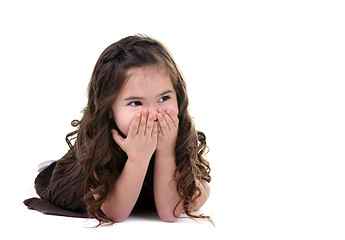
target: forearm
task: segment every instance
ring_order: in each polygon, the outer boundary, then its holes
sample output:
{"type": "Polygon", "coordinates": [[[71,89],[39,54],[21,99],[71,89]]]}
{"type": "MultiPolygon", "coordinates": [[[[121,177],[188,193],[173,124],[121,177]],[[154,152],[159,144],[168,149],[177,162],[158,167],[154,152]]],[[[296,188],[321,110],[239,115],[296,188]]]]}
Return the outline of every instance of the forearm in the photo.
{"type": "Polygon", "coordinates": [[[120,222],[126,219],[130,214],[137,200],[140,193],[145,176],[148,166],[149,161],[143,161],[139,162],[131,161],[131,159],[128,159],[120,175],[117,179],[112,188],[101,208],[104,213],[110,218],[114,221],[120,222]]]}
{"type": "Polygon", "coordinates": [[[180,197],[177,191],[177,185],[174,177],[175,169],[176,171],[175,155],[174,153],[168,154],[160,154],[156,152],[154,172],[154,197],[157,210],[159,215],[162,220],[170,222],[175,220],[183,211],[183,204],[184,203],[180,202],[174,213],[175,207],[179,201],[180,197]]]}
{"type": "Polygon", "coordinates": [[[202,179],[203,180],[197,180],[198,188],[199,186],[200,192],[201,194],[199,198],[197,198],[197,202],[196,206],[191,210],[196,211],[199,209],[205,204],[209,197],[210,193],[210,189],[209,185],[207,181],[202,179]]]}
{"type": "MultiPolygon", "coordinates": [[[[154,196],[157,210],[160,217],[165,221],[173,221],[184,211],[183,206],[183,202],[181,201],[174,212],[175,207],[181,198],[180,197],[177,191],[177,186],[176,182],[174,178],[174,174],[176,169],[176,163],[174,154],[170,154],[169,156],[160,155],[156,153],[154,179],[154,196]]],[[[192,209],[191,208],[192,212],[196,211],[204,205],[208,199],[210,194],[210,188],[208,182],[205,180],[197,180],[197,184],[201,195],[197,198],[196,202],[196,206],[192,209]]]]}

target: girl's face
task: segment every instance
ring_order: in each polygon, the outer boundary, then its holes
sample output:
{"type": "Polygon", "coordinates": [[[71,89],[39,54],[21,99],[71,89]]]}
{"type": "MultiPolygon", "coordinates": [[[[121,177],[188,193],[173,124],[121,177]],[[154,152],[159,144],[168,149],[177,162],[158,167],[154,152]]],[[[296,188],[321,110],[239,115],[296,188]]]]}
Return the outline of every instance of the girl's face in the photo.
{"type": "Polygon", "coordinates": [[[117,126],[122,133],[127,136],[129,127],[136,113],[141,113],[145,108],[157,118],[157,109],[165,110],[169,109],[178,115],[178,108],[177,97],[170,76],[166,67],[158,66],[153,66],[135,67],[128,70],[127,73],[127,78],[125,83],[112,106],[112,116],[114,119],[117,126]]]}

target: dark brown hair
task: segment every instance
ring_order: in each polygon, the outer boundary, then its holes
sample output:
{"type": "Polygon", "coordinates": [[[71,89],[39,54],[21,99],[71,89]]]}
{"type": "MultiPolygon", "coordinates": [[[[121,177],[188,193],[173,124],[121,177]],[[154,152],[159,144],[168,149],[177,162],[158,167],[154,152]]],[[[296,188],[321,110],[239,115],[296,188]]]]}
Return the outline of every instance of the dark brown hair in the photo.
{"type": "Polygon", "coordinates": [[[107,47],[100,56],[94,68],[88,89],[88,102],[81,120],[73,123],[79,128],[65,137],[74,155],[85,169],[86,174],[85,189],[85,203],[87,204],[90,217],[95,217],[101,224],[112,222],[100,209],[106,198],[116,178],[116,172],[121,172],[126,162],[126,154],[114,141],[111,134],[111,129],[117,128],[114,119],[109,119],[109,114],[114,101],[126,79],[126,73],[130,68],[151,65],[164,65],[168,70],[177,95],[179,126],[176,148],[176,165],[175,178],[177,182],[177,190],[183,203],[185,213],[190,217],[211,219],[207,216],[194,214],[192,210],[201,194],[197,181],[203,179],[210,181],[210,169],[208,161],[204,157],[207,148],[205,135],[201,132],[195,130],[194,124],[188,112],[188,100],[185,82],[169,51],[159,42],[145,36],[138,35],[125,38],[107,47]],[[75,145],[71,144],[70,139],[77,133],[75,145]],[[97,199],[93,197],[96,193],[99,197],[97,199]]]}

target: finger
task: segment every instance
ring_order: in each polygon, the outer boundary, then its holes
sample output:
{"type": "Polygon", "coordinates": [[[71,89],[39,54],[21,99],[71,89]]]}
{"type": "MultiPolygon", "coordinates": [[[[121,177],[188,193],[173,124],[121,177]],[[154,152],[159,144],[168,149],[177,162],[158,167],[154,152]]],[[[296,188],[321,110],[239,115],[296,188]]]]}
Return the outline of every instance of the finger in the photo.
{"type": "Polygon", "coordinates": [[[140,122],[141,114],[139,113],[137,113],[134,117],[129,127],[128,136],[129,137],[135,136],[138,132],[138,130],[140,122]]]}
{"type": "Polygon", "coordinates": [[[146,128],[145,135],[151,135],[152,133],[152,132],[154,125],[154,116],[151,112],[148,116],[147,124],[146,128]]]}
{"type": "Polygon", "coordinates": [[[179,123],[179,121],[178,117],[172,110],[168,109],[167,108],[166,112],[169,117],[172,121],[175,127],[178,127],[179,123]]]}
{"type": "Polygon", "coordinates": [[[172,118],[168,115],[166,111],[162,112],[162,113],[166,122],[168,126],[170,132],[175,126],[175,125],[172,118]]]}
{"type": "Polygon", "coordinates": [[[164,136],[169,130],[169,128],[163,114],[162,113],[158,113],[157,115],[160,127],[161,132],[163,135],[164,136]]]}
{"type": "Polygon", "coordinates": [[[154,123],[151,135],[153,138],[156,137],[157,137],[158,131],[158,122],[154,122],[154,123]]]}
{"type": "Polygon", "coordinates": [[[115,142],[122,148],[123,144],[124,144],[125,140],[115,129],[112,129],[111,132],[112,132],[112,136],[115,142]]]}
{"type": "Polygon", "coordinates": [[[138,130],[138,134],[144,135],[146,130],[147,119],[148,115],[148,110],[146,109],[144,109],[140,119],[139,129],[138,130]]]}

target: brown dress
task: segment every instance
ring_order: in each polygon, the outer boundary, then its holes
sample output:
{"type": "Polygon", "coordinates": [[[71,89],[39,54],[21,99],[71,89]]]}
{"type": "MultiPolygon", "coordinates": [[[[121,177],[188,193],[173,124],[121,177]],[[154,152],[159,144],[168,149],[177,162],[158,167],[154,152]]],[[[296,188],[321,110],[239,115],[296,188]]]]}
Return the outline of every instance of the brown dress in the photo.
{"type": "MultiPolygon", "coordinates": [[[[71,159],[65,158],[71,152],[68,152],[63,158],[53,163],[38,174],[35,180],[35,189],[40,198],[36,198],[36,197],[25,200],[24,203],[29,209],[33,209],[41,212],[45,214],[60,215],[64,216],[88,218],[89,216],[86,205],[84,201],[84,191],[85,173],[82,167],[78,164],[78,160],[73,158],[71,159]]],[[[151,160],[143,185],[140,195],[136,204],[135,209],[147,209],[154,210],[155,208],[153,194],[153,171],[154,161],[151,160]]]]}

